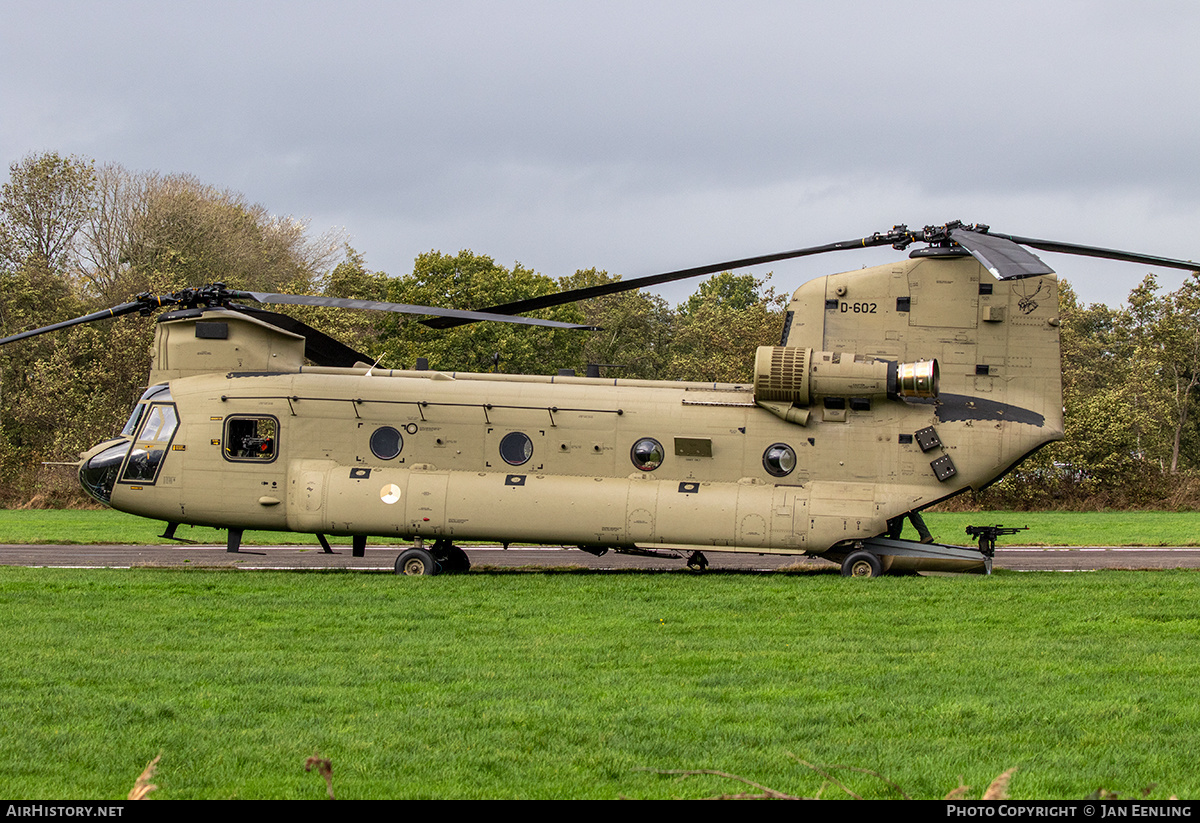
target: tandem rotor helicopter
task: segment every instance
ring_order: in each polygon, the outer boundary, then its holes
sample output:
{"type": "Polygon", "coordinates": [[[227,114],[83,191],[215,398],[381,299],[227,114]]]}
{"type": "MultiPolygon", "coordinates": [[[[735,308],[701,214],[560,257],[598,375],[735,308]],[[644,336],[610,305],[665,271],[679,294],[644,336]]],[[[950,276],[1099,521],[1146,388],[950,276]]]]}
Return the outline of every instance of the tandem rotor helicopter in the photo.
{"type": "Polygon", "coordinates": [[[474,311],[230,290],[219,284],[153,296],[0,340],[1,345],[69,326],[159,308],[149,385],[120,434],[80,455],[79,478],[88,495],[117,510],[166,521],[167,538],[183,523],[228,529],[228,551],[237,551],[245,528],[312,533],[329,552],[328,535],[352,536],[353,553],[362,555],[369,535],[413,540],[396,560],[396,572],[410,575],[467,570],[470,561],[455,542],[480,540],[574,546],[597,555],[607,551],[672,556],[703,567],[711,551],[818,556],[836,561],[848,577],[928,570],[990,573],[995,535],[981,534],[980,548],[935,544],[921,521],[920,511],[953,495],[992,484],[1038,448],[1063,436],[1057,278],[1028,248],[1194,270],[1192,262],[994,233],[987,226],[953,223],[913,231],[902,225],[867,237],[626,280],[474,311]],[[731,384],[379,369],[355,350],[292,318],[250,304],[297,304],[392,311],[433,317],[422,321],[437,328],[489,319],[562,328],[568,324],[515,316],[523,312],[711,273],[840,250],[887,245],[903,250],[924,243],[900,262],[820,277],[797,288],[787,308],[779,345],[758,348],[752,383],[731,384]],[[906,518],[924,540],[899,539],[906,518]]]}

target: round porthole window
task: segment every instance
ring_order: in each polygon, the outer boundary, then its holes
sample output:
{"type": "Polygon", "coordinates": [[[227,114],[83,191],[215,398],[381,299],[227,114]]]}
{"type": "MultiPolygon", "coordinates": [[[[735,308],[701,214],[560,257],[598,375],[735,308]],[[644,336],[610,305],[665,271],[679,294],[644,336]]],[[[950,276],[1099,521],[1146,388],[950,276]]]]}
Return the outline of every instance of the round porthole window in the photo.
{"type": "Polygon", "coordinates": [[[382,460],[389,460],[398,456],[403,448],[403,441],[401,433],[395,428],[388,426],[377,428],[372,434],[370,440],[370,448],[374,456],[382,460]]]}
{"type": "Polygon", "coordinates": [[[644,471],[651,471],[659,467],[663,462],[665,453],[661,444],[653,438],[642,438],[635,443],[631,450],[631,460],[638,469],[644,471]]]}
{"type": "Polygon", "coordinates": [[[763,465],[768,473],[777,477],[783,477],[789,475],[795,468],[797,464],[796,452],[788,445],[781,443],[777,443],[768,447],[763,454],[763,465]]]}
{"type": "Polygon", "coordinates": [[[524,464],[532,457],[533,447],[531,440],[526,434],[519,432],[508,433],[500,442],[500,454],[503,460],[510,465],[516,466],[524,464]]]}

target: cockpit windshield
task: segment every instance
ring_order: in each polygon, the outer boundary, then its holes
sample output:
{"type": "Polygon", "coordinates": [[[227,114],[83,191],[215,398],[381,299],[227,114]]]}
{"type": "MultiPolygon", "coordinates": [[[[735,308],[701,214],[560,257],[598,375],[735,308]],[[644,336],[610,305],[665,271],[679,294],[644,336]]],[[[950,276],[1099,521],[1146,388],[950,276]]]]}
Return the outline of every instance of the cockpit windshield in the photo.
{"type": "Polygon", "coordinates": [[[171,397],[168,384],[161,384],[148,388],[143,394],[120,433],[121,437],[131,437],[137,429],[146,410],[149,406],[149,401],[153,399],[169,403],[171,397]]]}

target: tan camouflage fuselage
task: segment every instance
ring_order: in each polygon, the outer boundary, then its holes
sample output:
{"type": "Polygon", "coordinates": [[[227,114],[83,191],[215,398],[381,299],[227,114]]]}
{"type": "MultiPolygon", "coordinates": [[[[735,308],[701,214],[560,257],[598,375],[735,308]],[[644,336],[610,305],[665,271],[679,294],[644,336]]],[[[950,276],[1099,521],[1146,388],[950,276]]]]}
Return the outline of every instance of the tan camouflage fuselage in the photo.
{"type": "Polygon", "coordinates": [[[890,521],[966,489],[983,487],[1063,432],[1057,282],[1053,275],[998,281],[969,256],[921,258],[818,278],[794,292],[781,347],[760,348],[755,380],[745,385],[304,366],[303,339],[235,312],[210,309],[160,323],[152,383],[168,383],[170,393],[142,400],[177,421],[169,436],[129,435],[135,453],[155,455],[153,467],[114,474],[110,504],[117,509],[176,523],[337,534],[485,540],[593,547],[823,554],[848,541],[883,534],[890,521]],[[937,397],[928,385],[902,394],[907,363],[930,382],[932,361],[937,361],[937,397]]]}

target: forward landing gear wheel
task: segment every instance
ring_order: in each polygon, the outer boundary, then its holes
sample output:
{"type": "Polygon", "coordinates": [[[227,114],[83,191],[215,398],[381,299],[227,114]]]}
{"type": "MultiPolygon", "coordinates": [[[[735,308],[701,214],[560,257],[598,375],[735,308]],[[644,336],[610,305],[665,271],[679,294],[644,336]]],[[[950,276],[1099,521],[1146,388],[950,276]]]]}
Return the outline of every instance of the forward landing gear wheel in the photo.
{"type": "Polygon", "coordinates": [[[859,577],[877,577],[882,575],[882,565],[878,557],[869,551],[861,550],[853,553],[846,557],[842,564],[841,572],[842,576],[859,577]]]}
{"type": "Polygon", "coordinates": [[[430,552],[420,548],[410,548],[400,554],[395,563],[395,573],[409,576],[433,575],[438,573],[438,566],[430,552]]]}

